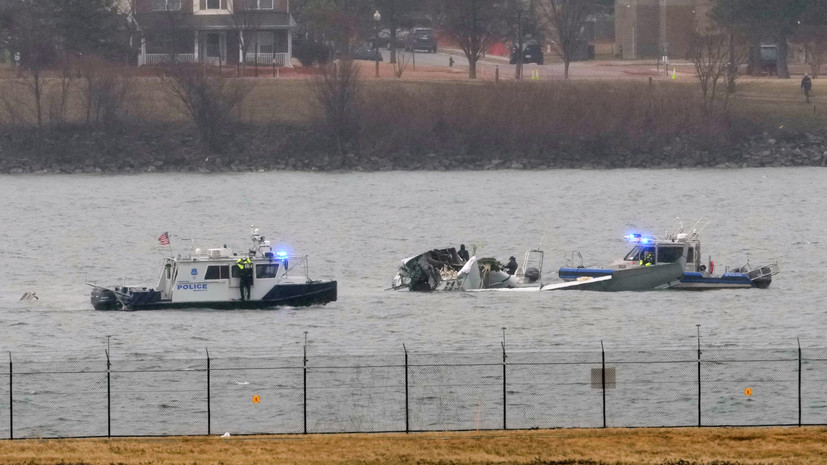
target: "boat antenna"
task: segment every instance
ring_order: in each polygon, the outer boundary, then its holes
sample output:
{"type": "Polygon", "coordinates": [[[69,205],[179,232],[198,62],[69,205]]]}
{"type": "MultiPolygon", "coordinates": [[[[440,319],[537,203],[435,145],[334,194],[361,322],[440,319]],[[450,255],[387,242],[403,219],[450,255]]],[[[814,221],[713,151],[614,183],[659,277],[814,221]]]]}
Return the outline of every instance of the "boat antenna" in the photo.
{"type": "Polygon", "coordinates": [[[696,222],[695,226],[693,226],[693,236],[697,237],[700,233],[708,224],[708,222],[703,224],[696,232],[695,229],[703,220],[703,217],[696,222]]]}
{"type": "Polygon", "coordinates": [[[544,238],[545,238],[548,231],[548,225],[546,225],[546,226],[539,242],[537,248],[539,251],[542,247],[542,243],[544,242],[544,238]]]}

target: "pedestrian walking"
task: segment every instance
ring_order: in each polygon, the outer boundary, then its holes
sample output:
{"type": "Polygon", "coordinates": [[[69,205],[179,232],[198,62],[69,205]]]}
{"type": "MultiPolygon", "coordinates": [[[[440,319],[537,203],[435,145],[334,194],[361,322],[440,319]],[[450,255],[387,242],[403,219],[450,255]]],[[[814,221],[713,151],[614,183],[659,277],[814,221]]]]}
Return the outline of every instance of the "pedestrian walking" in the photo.
{"type": "Polygon", "coordinates": [[[810,76],[806,72],[801,81],[801,89],[803,90],[805,97],[807,103],[810,103],[810,95],[812,88],[812,81],[810,76]]]}

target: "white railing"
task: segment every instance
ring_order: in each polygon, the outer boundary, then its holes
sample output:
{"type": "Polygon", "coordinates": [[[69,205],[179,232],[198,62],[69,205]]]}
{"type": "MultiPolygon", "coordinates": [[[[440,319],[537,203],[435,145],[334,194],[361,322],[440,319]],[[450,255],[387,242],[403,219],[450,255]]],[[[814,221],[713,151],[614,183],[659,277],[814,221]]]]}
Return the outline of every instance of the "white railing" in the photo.
{"type": "Polygon", "coordinates": [[[180,63],[195,63],[195,53],[167,54],[145,54],[144,56],[143,65],[154,65],[173,62],[174,61],[180,63]]]}
{"type": "Polygon", "coordinates": [[[257,63],[260,65],[266,65],[271,66],[275,63],[276,66],[284,66],[288,65],[287,60],[287,53],[252,53],[248,52],[245,56],[245,63],[257,63]]]}

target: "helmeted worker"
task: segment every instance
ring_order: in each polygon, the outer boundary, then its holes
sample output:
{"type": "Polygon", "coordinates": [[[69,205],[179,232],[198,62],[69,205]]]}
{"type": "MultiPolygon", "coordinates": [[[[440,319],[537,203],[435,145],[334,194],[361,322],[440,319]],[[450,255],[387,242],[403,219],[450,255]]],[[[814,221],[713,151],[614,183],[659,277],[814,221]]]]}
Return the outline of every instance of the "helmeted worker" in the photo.
{"type": "Polygon", "coordinates": [[[509,257],[509,262],[505,265],[504,270],[510,275],[514,275],[518,269],[518,265],[514,256],[510,256],[512,257],[509,257]]]}
{"type": "Polygon", "coordinates": [[[240,283],[241,301],[250,300],[250,290],[253,280],[253,264],[249,257],[242,257],[237,260],[236,265],[239,269],[240,283]]]}

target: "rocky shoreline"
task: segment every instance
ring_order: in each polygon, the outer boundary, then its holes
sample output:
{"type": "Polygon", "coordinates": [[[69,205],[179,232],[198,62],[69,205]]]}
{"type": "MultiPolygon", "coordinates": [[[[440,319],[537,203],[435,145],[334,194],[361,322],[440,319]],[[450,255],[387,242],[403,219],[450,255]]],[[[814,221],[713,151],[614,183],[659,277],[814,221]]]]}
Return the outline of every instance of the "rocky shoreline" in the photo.
{"type": "Polygon", "coordinates": [[[373,149],[363,143],[361,149],[346,150],[344,156],[327,149],[321,134],[312,128],[301,127],[277,128],[267,131],[249,129],[228,134],[228,146],[222,154],[205,153],[190,131],[182,127],[146,129],[125,128],[104,131],[67,129],[6,131],[0,133],[0,174],[59,173],[73,174],[92,173],[194,172],[207,173],[284,170],[303,171],[478,170],[511,169],[729,168],[807,166],[827,166],[827,134],[791,133],[752,135],[735,144],[709,146],[690,139],[677,138],[665,143],[657,140],[639,141],[638,147],[593,142],[553,147],[527,144],[516,147],[499,147],[495,144],[469,154],[465,149],[431,150],[425,147],[406,147],[393,151],[373,149]]]}

